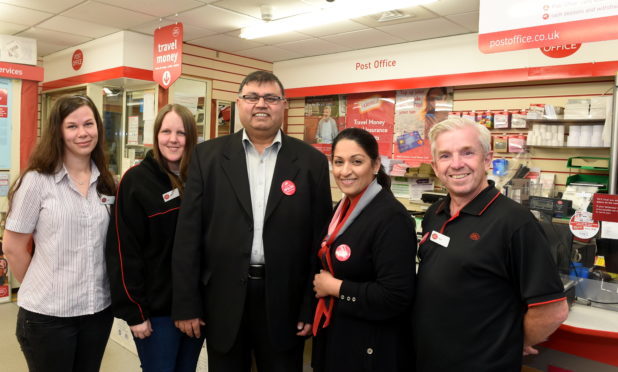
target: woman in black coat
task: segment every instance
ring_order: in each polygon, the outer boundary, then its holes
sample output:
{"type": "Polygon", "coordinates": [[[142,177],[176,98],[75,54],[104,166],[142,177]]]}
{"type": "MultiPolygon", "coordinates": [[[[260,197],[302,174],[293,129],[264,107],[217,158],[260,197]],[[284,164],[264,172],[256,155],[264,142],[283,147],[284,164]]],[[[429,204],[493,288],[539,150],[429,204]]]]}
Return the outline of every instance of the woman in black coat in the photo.
{"type": "Polygon", "coordinates": [[[313,325],[314,337],[313,362],[314,370],[320,372],[343,371],[349,372],[366,371],[395,372],[410,370],[414,363],[409,358],[412,348],[410,342],[410,312],[414,289],[416,244],[415,224],[404,207],[396,200],[390,190],[390,179],[381,166],[376,139],[369,132],[356,128],[348,128],[340,133],[334,140],[332,148],[332,170],[334,178],[344,197],[337,207],[318,255],[322,265],[320,273],[315,275],[314,289],[319,300],[313,325]]]}

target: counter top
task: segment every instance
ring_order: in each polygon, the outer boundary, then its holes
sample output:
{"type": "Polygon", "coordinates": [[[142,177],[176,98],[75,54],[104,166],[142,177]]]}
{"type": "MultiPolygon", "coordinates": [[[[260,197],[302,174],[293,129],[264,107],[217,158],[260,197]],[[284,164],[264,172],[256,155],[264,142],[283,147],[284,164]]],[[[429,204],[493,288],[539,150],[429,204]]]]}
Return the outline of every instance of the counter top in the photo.
{"type": "Polygon", "coordinates": [[[574,303],[571,308],[567,320],[561,325],[560,329],[574,333],[583,334],[600,337],[618,339],[618,313],[614,311],[574,303]]]}

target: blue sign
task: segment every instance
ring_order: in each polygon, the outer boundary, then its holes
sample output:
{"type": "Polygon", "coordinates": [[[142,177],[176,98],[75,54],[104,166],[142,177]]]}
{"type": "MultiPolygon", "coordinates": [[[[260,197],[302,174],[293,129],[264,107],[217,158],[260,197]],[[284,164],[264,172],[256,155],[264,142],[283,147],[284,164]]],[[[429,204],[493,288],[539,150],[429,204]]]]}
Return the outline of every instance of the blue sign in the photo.
{"type": "Polygon", "coordinates": [[[11,100],[12,82],[10,79],[0,78],[0,169],[10,169],[11,163],[11,100]]]}

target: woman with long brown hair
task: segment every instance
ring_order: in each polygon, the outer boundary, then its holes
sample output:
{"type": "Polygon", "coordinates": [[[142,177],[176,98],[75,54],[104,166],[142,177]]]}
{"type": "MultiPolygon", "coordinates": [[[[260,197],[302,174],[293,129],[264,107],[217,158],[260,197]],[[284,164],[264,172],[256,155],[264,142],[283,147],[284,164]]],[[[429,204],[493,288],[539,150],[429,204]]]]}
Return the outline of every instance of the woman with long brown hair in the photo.
{"type": "Polygon", "coordinates": [[[143,371],[194,371],[204,338],[191,338],[176,328],[171,318],[172,284],[171,261],[176,225],[190,158],[197,141],[196,124],[193,115],[186,107],[176,104],[165,105],[159,112],[154,122],[154,147],[140,164],[128,170],[119,184],[113,220],[109,226],[107,249],[107,263],[111,286],[113,312],[115,316],[125,320],[132,331],[143,371]]]}
{"type": "Polygon", "coordinates": [[[15,277],[21,284],[18,295],[19,308],[16,335],[31,371],[98,371],[112,325],[108,279],[105,271],[104,252],[106,228],[109,218],[109,209],[115,190],[113,177],[108,170],[104,150],[103,124],[97,108],[89,97],[82,96],[62,96],[53,106],[41,140],[30,157],[28,167],[9,191],[9,209],[3,243],[4,252],[15,277]],[[31,238],[34,242],[35,250],[29,249],[31,238]]]}

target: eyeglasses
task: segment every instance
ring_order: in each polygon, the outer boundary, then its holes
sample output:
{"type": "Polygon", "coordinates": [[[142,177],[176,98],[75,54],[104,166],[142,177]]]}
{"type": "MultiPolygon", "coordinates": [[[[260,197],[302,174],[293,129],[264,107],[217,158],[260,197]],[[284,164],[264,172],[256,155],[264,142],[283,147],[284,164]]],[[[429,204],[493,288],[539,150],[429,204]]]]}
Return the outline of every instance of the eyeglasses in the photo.
{"type": "Polygon", "coordinates": [[[251,95],[244,95],[240,96],[240,98],[249,103],[254,104],[258,103],[261,98],[263,98],[265,103],[270,104],[278,104],[283,101],[285,100],[285,98],[273,95],[264,95],[262,96],[254,94],[249,94],[251,95]]]}

